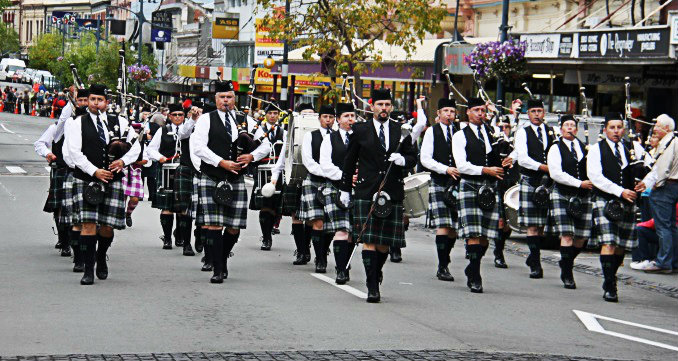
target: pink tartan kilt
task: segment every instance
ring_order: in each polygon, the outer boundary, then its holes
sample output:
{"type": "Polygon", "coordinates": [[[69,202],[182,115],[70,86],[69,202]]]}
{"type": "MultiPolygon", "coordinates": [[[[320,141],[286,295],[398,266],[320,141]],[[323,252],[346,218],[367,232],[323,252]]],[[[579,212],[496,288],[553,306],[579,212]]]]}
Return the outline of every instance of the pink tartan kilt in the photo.
{"type": "Polygon", "coordinates": [[[125,174],[122,181],[124,188],[124,192],[125,196],[144,198],[144,184],[141,176],[142,168],[134,164],[133,166],[125,168],[124,173],[125,174]]]}

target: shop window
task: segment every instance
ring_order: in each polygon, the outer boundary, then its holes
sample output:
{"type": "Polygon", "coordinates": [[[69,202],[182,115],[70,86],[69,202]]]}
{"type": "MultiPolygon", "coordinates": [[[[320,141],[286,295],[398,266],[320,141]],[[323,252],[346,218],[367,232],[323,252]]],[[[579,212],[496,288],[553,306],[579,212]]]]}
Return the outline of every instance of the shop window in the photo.
{"type": "Polygon", "coordinates": [[[252,45],[231,45],[225,47],[225,66],[230,67],[249,67],[250,63],[250,56],[253,52],[251,51],[252,45]]]}

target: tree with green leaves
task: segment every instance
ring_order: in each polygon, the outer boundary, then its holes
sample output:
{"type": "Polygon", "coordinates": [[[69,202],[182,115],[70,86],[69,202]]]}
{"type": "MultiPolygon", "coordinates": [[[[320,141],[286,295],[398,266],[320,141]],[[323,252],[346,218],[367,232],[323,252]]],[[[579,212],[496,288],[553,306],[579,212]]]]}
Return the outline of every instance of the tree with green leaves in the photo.
{"type": "MultiPolygon", "coordinates": [[[[12,53],[18,53],[20,50],[20,44],[19,35],[16,30],[11,23],[0,23],[0,39],[3,39],[0,42],[0,57],[5,56],[12,53]]],[[[12,5],[11,0],[0,0],[0,14],[2,14],[6,8],[12,5]]]]}
{"type": "Polygon", "coordinates": [[[285,5],[283,0],[259,0],[259,16],[266,15],[262,25],[270,29],[269,33],[272,38],[295,43],[299,47],[305,47],[303,54],[304,59],[309,60],[320,58],[325,64],[331,77],[345,72],[355,77],[357,88],[361,85],[360,78],[369,68],[374,69],[379,67],[383,58],[381,47],[377,46],[380,39],[387,45],[399,47],[405,51],[407,57],[397,65],[404,65],[427,34],[435,34],[441,31],[440,24],[447,12],[441,0],[290,0],[290,13],[287,17],[280,13],[280,7],[285,5]]]}

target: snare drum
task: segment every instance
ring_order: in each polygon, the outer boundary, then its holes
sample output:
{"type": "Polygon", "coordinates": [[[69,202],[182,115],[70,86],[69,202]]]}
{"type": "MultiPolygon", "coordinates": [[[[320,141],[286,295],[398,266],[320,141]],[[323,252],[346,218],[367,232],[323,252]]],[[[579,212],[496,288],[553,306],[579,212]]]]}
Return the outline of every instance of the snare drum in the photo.
{"type": "Polygon", "coordinates": [[[404,179],[404,198],[403,203],[404,211],[404,215],[410,218],[416,218],[424,215],[428,212],[429,198],[429,189],[431,180],[430,173],[426,172],[412,174],[404,179]]]}
{"type": "Polygon", "coordinates": [[[162,164],[161,173],[161,177],[159,191],[172,192],[174,189],[174,182],[176,171],[180,163],[166,163],[162,164]]]}
{"type": "Polygon", "coordinates": [[[526,227],[520,227],[518,220],[519,196],[520,190],[518,185],[514,185],[505,192],[503,202],[504,202],[505,218],[509,226],[513,231],[521,233],[526,233],[526,227]]]}

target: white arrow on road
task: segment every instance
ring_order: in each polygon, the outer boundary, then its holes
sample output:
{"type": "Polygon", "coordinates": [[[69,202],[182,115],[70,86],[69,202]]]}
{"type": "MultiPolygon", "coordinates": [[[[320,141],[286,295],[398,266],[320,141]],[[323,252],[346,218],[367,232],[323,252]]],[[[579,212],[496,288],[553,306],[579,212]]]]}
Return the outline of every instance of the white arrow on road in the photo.
{"type": "Polygon", "coordinates": [[[668,334],[678,336],[678,332],[650,326],[612,318],[577,310],[572,310],[589,331],[600,333],[633,341],[647,344],[675,351],[678,351],[678,347],[638,337],[628,335],[604,329],[598,321],[598,319],[622,324],[668,334]]]}

